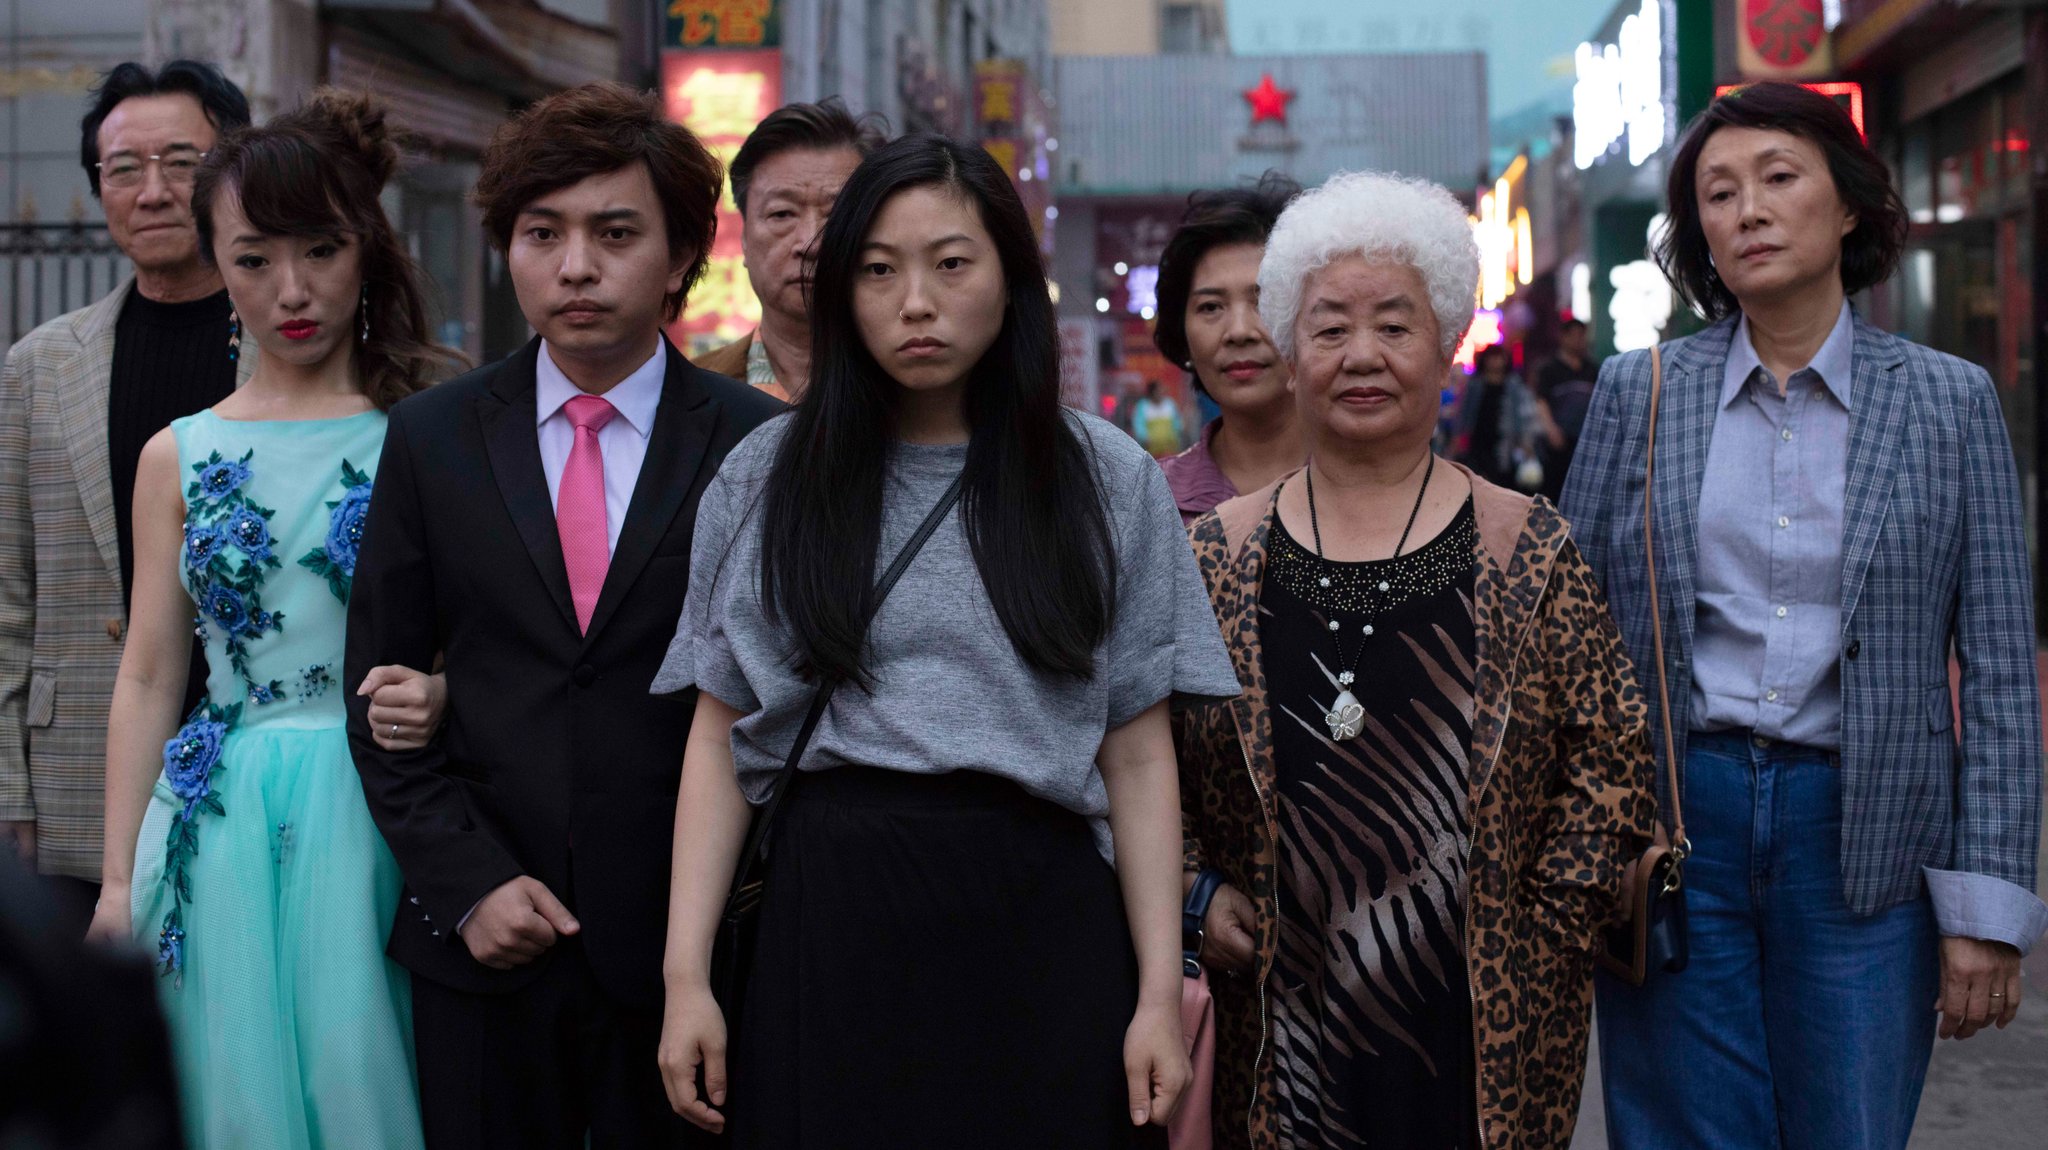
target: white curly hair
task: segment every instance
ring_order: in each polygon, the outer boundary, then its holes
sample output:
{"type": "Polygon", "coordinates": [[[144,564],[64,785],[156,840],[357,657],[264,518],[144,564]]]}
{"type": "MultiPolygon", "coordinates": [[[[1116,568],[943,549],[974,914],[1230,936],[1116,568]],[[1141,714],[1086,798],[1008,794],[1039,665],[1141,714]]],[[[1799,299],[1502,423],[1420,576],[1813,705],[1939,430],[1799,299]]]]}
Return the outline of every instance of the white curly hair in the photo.
{"type": "Polygon", "coordinates": [[[1285,209],[1269,236],[1258,275],[1260,315],[1282,357],[1293,363],[1297,348],[1294,329],[1309,277],[1339,259],[1351,255],[1390,260],[1414,267],[1422,277],[1439,327],[1443,355],[1450,356],[1471,324],[1479,278],[1479,252],[1465,208],[1441,184],[1374,171],[1337,174],[1318,187],[1299,196],[1285,209]]]}

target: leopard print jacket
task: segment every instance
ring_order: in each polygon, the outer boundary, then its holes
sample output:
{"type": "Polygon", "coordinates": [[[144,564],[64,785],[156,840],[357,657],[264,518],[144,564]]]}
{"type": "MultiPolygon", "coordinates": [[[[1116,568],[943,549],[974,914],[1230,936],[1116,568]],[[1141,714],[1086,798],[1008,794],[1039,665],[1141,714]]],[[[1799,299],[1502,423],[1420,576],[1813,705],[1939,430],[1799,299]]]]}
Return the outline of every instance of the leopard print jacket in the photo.
{"type": "MultiPolygon", "coordinates": [[[[1473,842],[1466,888],[1468,977],[1474,994],[1480,1144],[1488,1150],[1565,1150],[1570,1144],[1582,1090],[1592,994],[1591,959],[1600,931],[1615,913],[1624,866],[1649,842],[1655,812],[1645,706],[1628,656],[1591,572],[1570,540],[1568,526],[1551,505],[1475,479],[1477,679],[1469,805],[1473,842]]],[[[1266,702],[1257,611],[1268,538],[1281,483],[1231,501],[1190,525],[1191,540],[1244,690],[1240,698],[1184,711],[1176,720],[1188,868],[1215,867],[1255,904],[1258,950],[1253,978],[1212,977],[1217,1012],[1215,1146],[1279,1150],[1265,988],[1278,944],[1272,720],[1266,702]]]]}

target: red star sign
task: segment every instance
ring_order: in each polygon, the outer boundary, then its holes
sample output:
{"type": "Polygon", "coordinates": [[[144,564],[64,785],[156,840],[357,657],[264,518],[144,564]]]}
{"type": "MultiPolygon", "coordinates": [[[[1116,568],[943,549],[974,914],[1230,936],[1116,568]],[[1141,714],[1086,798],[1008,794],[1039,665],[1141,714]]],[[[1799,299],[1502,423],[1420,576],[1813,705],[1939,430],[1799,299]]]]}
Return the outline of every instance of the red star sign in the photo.
{"type": "Polygon", "coordinates": [[[1279,88],[1270,73],[1264,73],[1258,86],[1244,91],[1242,95],[1251,106],[1251,118],[1253,125],[1268,119],[1286,124],[1286,104],[1296,96],[1296,91],[1279,88]]]}

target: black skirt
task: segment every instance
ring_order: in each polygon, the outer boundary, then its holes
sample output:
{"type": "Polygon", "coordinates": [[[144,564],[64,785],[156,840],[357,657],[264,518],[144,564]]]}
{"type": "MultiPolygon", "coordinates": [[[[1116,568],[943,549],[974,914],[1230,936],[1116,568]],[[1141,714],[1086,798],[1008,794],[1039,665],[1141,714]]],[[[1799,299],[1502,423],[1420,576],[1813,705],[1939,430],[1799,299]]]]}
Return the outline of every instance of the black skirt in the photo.
{"type": "Polygon", "coordinates": [[[1136,966],[1116,875],[1095,850],[1087,820],[993,776],[971,772],[932,776],[850,766],[802,776],[781,812],[771,846],[756,948],[732,1064],[730,1128],[736,1147],[1061,1150],[1164,1145],[1163,1132],[1131,1126],[1122,1061],[1123,1040],[1136,1003],[1136,966]]]}

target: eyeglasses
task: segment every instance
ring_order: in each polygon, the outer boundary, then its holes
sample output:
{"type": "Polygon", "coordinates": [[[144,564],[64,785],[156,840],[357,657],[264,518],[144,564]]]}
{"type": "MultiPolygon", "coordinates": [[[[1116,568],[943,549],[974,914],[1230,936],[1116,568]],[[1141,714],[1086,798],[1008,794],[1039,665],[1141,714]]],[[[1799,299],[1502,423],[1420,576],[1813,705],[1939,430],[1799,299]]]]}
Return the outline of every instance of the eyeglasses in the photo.
{"type": "Polygon", "coordinates": [[[162,176],[167,183],[189,185],[194,181],[197,170],[207,153],[189,148],[175,148],[165,154],[144,156],[125,154],[96,164],[103,186],[120,189],[137,186],[143,181],[147,164],[153,162],[159,165],[162,176]]]}

